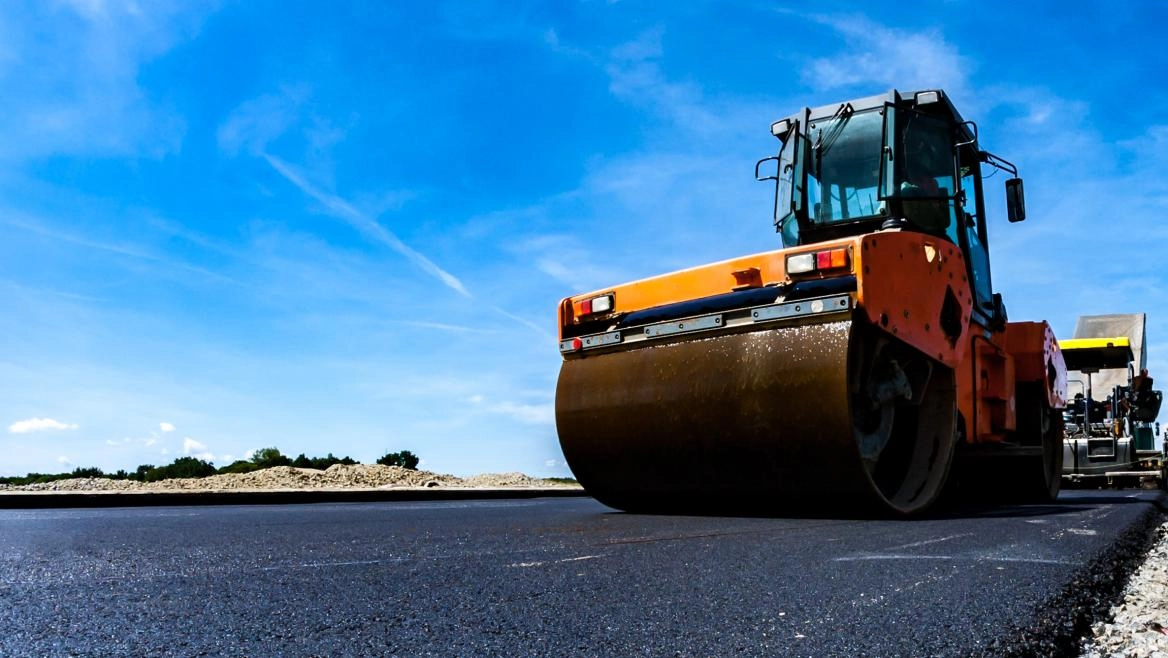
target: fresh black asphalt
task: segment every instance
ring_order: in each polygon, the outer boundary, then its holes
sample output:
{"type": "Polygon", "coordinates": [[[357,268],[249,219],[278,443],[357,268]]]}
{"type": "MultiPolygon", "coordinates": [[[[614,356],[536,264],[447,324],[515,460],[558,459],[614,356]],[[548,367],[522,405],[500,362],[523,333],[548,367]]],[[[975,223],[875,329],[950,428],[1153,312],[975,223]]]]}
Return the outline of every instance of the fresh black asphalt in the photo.
{"type": "Polygon", "coordinates": [[[1117,587],[1117,565],[1136,557],[1150,526],[1160,520],[1158,493],[1070,492],[1053,505],[959,510],[914,521],[643,516],[617,513],[587,498],[467,501],[0,511],[0,656],[802,656],[1055,655],[1066,651],[1092,602],[1081,590],[1117,587]]]}

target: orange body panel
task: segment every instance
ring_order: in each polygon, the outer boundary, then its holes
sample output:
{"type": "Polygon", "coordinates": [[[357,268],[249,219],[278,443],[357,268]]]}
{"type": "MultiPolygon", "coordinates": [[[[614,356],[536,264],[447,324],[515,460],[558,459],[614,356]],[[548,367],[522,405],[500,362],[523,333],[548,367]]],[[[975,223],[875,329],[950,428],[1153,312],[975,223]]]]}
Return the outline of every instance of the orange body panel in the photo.
{"type": "Polygon", "coordinates": [[[964,259],[959,249],[948,241],[926,234],[901,231],[862,235],[857,263],[858,273],[858,305],[870,322],[950,367],[956,367],[964,356],[967,344],[966,338],[972,303],[964,259]]]}
{"type": "Polygon", "coordinates": [[[958,409],[965,421],[965,436],[968,443],[989,443],[1005,441],[1016,428],[1017,384],[1022,383],[1042,383],[1049,406],[1055,409],[1064,407],[1066,399],[1066,371],[1054,332],[1046,322],[1026,322],[1008,323],[1003,331],[995,333],[975,322],[971,328],[972,349],[967,351],[968,356],[957,369],[958,395],[958,409]]]}
{"type": "Polygon", "coordinates": [[[581,302],[608,293],[614,297],[613,311],[594,319],[722,294],[738,289],[826,277],[818,273],[787,275],[786,258],[791,255],[845,248],[851,253],[849,269],[833,272],[827,276],[855,275],[857,280],[856,303],[871,322],[950,367],[956,367],[966,348],[965,334],[970,315],[971,300],[964,259],[954,244],[933,236],[909,231],[891,231],[814,244],[809,246],[762,253],[696,267],[567,298],[560,305],[560,338],[564,327],[580,322],[581,302]],[[946,312],[950,316],[947,324],[939,321],[946,312]]]}
{"type": "MultiPolygon", "coordinates": [[[[997,341],[1001,336],[984,331],[971,334],[972,347],[958,372],[959,410],[967,421],[972,419],[972,427],[966,427],[967,441],[972,443],[999,442],[1007,439],[1007,433],[1016,430],[1016,381],[1013,355],[1002,348],[997,341]],[[961,406],[964,399],[966,407],[961,406]]],[[[975,329],[981,329],[980,325],[974,324],[975,329]]]]}
{"type": "MultiPolygon", "coordinates": [[[[579,322],[581,302],[600,295],[611,293],[614,297],[614,304],[609,316],[726,293],[746,285],[753,287],[787,282],[785,258],[792,250],[777,250],[737,258],[661,275],[563,299],[560,305],[560,337],[563,338],[563,327],[579,322]]],[[[853,240],[842,240],[840,244],[850,244],[853,240]]],[[[817,245],[817,251],[825,245],[817,245]]],[[[799,252],[812,250],[803,248],[799,252]]]]}
{"type": "Polygon", "coordinates": [[[587,321],[602,320],[631,312],[728,293],[735,290],[849,275],[856,277],[856,315],[956,371],[958,409],[965,420],[964,436],[969,443],[1002,442],[1016,429],[1016,387],[1019,382],[1043,382],[1051,408],[1063,408],[1066,397],[1065,366],[1052,330],[1046,322],[1008,323],[1002,331],[991,331],[972,318],[973,299],[964,258],[958,247],[944,239],[924,233],[893,230],[751,255],[644,279],[564,299],[560,305],[560,338],[564,337],[564,328],[587,321]],[[848,249],[847,267],[827,273],[788,274],[787,257],[842,248],[848,249]],[[602,295],[613,295],[611,312],[580,318],[582,302],[602,295]]]}
{"type": "Polygon", "coordinates": [[[1018,381],[1045,382],[1047,401],[1051,408],[1064,408],[1067,400],[1067,384],[1066,367],[1058,341],[1050,325],[1045,322],[1013,322],[1006,325],[1004,345],[1015,358],[1018,381]]]}

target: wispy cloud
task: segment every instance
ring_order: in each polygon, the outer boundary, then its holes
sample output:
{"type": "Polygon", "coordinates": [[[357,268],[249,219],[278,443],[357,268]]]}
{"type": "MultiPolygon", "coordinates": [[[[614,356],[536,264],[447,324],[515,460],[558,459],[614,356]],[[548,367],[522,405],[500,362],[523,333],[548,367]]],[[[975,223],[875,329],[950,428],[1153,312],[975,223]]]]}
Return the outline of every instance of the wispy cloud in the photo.
{"type": "Polygon", "coordinates": [[[490,309],[502,316],[518,323],[530,329],[535,332],[540,334],[549,340],[554,340],[555,336],[548,330],[546,326],[540,325],[508,311],[498,306],[492,305],[490,309]]]}
{"type": "Polygon", "coordinates": [[[970,73],[975,69],[975,62],[960,54],[955,46],[947,41],[939,29],[915,30],[891,28],[861,16],[816,15],[806,17],[837,32],[844,40],[843,49],[813,59],[802,70],[802,81],[816,91],[859,85],[906,89],[944,87],[952,94],[961,95],[967,87],[970,73]]]}
{"type": "Polygon", "coordinates": [[[375,220],[360,211],[347,201],[339,196],[325,192],[309,182],[289,164],[273,156],[265,154],[264,158],[274,170],[304,193],[319,202],[329,214],[344,221],[368,238],[389,247],[403,256],[417,267],[436,279],[452,290],[468,298],[470,294],[459,279],[440,267],[424,255],[405,244],[398,237],[375,220]]]}
{"type": "Polygon", "coordinates": [[[554,404],[550,403],[530,404],[516,403],[508,401],[492,402],[482,395],[474,395],[467,400],[476,407],[489,413],[503,415],[521,423],[533,425],[554,425],[554,404]]]}
{"type": "Polygon", "coordinates": [[[22,158],[61,154],[144,157],[156,157],[178,150],[187,126],[179,114],[165,104],[152,100],[139,84],[140,68],[196,33],[208,7],[153,3],[87,2],[76,1],[64,3],[0,4],[0,25],[20,25],[21,29],[3,32],[7,45],[17,55],[5,57],[0,48],[0,96],[22,98],[0,117],[0,130],[8,137],[0,147],[0,158],[22,158]]]}
{"type": "Polygon", "coordinates": [[[520,255],[531,259],[535,268],[557,281],[576,291],[583,292],[596,286],[613,284],[624,279],[624,273],[601,262],[605,255],[594,248],[589,248],[583,237],[567,234],[547,234],[529,237],[518,242],[513,248],[520,255]]]}
{"type": "Polygon", "coordinates": [[[388,324],[394,324],[401,325],[423,329],[430,329],[447,332],[471,334],[486,334],[497,333],[497,331],[493,330],[461,325],[457,325],[446,323],[422,321],[404,320],[402,321],[392,321],[388,324]]]}
{"type": "Polygon", "coordinates": [[[14,434],[22,434],[34,432],[54,430],[74,430],[79,428],[78,424],[66,423],[49,418],[31,418],[12,423],[7,430],[14,434]]]}
{"type": "Polygon", "coordinates": [[[219,128],[217,134],[218,145],[224,152],[233,155],[243,149],[255,156],[262,155],[270,143],[282,136],[298,121],[301,108],[310,92],[306,84],[283,86],[278,92],[259,96],[243,103],[234,110],[219,128]]]}
{"type": "Polygon", "coordinates": [[[1,224],[57,241],[100,252],[152,263],[188,273],[195,274],[202,278],[237,286],[244,285],[234,279],[213,271],[184,262],[172,256],[160,255],[140,245],[124,242],[107,242],[54,227],[42,221],[20,216],[8,216],[0,220],[1,224]]]}
{"type": "Polygon", "coordinates": [[[671,79],[662,70],[661,61],[665,54],[662,42],[664,29],[654,28],[642,33],[634,39],[617,46],[607,53],[604,59],[604,69],[609,77],[609,90],[614,96],[632,105],[645,107],[671,123],[673,128],[685,131],[688,138],[732,135],[739,135],[760,130],[753,123],[742,119],[758,110],[740,100],[725,100],[707,97],[701,85],[691,81],[671,79]]]}
{"type": "MultiPolygon", "coordinates": [[[[148,447],[154,446],[160,442],[160,434],[156,431],[151,431],[149,436],[136,438],[130,437],[124,437],[118,440],[108,439],[104,442],[107,446],[116,447],[120,446],[137,445],[148,447]]],[[[175,426],[171,423],[163,422],[159,424],[160,432],[165,433],[171,432],[175,430],[175,426]]]]}

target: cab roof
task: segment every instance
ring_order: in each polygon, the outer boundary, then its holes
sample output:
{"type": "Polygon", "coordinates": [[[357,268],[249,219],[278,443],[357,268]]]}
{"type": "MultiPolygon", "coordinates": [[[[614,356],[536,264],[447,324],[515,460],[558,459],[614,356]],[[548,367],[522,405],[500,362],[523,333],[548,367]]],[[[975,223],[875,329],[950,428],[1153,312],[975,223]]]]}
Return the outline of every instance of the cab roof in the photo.
{"type": "Polygon", "coordinates": [[[776,121],[776,124],[785,120],[793,123],[799,121],[820,120],[832,117],[843,107],[850,105],[855,113],[884,107],[889,104],[899,107],[912,108],[936,116],[940,116],[949,119],[966,133],[968,139],[972,139],[976,136],[949,99],[948,95],[941,89],[927,89],[903,92],[893,89],[885,93],[816,107],[807,107],[800,111],[776,121]]]}

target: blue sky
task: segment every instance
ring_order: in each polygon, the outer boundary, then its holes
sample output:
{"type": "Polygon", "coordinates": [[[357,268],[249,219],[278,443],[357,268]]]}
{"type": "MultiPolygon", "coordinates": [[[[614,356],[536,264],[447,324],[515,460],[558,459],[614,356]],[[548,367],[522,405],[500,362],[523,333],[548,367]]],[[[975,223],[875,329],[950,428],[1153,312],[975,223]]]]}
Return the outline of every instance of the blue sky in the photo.
{"type": "Polygon", "coordinates": [[[990,201],[994,284],[1005,295],[1011,319],[1049,319],[1060,336],[1069,336],[1079,314],[1146,311],[1151,373],[1168,383],[1168,270],[1160,262],[1168,237],[1168,52],[1159,33],[1168,13],[1161,3],[985,3],[561,2],[126,2],[0,2],[0,336],[0,475],[95,466],[115,470],[192,454],[223,464],[267,445],[291,454],[347,454],[364,461],[405,448],[423,457],[423,468],[457,474],[517,470],[540,475],[567,474],[554,429],[555,305],[562,296],[670,270],[780,246],[771,224],[772,189],[752,179],[754,161],[776,151],[769,123],[796,110],[897,88],[942,87],[979,127],[983,146],[1018,164],[1026,181],[1029,219],[1008,226],[998,184],[990,201]]]}

